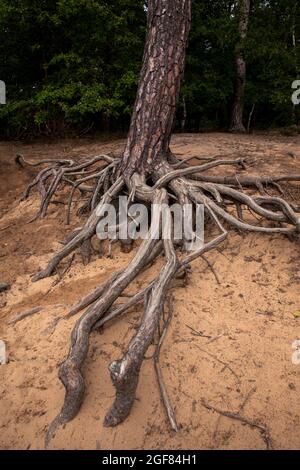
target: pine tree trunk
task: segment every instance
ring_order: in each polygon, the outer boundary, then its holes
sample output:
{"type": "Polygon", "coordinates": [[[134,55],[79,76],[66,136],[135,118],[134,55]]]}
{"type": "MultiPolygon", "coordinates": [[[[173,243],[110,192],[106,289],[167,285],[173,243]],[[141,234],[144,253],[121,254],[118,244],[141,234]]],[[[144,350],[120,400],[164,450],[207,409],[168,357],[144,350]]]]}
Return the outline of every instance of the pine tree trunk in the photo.
{"type": "Polygon", "coordinates": [[[148,5],[148,18],[146,42],[137,95],[132,116],[131,123],[124,154],[122,167],[125,177],[129,178],[135,171],[146,177],[168,152],[170,140],[185,62],[185,55],[191,19],[191,0],[149,0],[148,5]]]}
{"type": "Polygon", "coordinates": [[[251,0],[239,0],[238,9],[239,7],[239,29],[240,41],[238,45],[235,59],[236,75],[236,81],[234,101],[233,105],[230,129],[231,132],[246,132],[243,122],[245,88],[246,80],[246,63],[243,49],[244,41],[247,35],[248,29],[250,10],[250,6],[251,0]]]}

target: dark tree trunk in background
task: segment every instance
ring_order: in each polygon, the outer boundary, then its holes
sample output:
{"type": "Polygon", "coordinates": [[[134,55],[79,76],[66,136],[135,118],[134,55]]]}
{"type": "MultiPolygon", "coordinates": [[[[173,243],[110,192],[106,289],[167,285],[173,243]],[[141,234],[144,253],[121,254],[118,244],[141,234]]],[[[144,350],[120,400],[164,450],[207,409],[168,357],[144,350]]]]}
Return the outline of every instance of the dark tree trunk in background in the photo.
{"type": "Polygon", "coordinates": [[[246,132],[243,122],[244,104],[244,99],[246,79],[246,62],[244,56],[244,42],[247,36],[249,20],[251,0],[238,0],[239,29],[240,40],[237,46],[237,50],[235,58],[236,76],[236,83],[234,100],[231,120],[230,131],[235,132],[246,132]]]}
{"type": "Polygon", "coordinates": [[[168,152],[171,134],[185,63],[185,54],[191,18],[191,6],[192,0],[149,0],[148,5],[148,18],[146,42],[144,52],[143,63],[140,76],[139,85],[123,160],[123,173],[127,179],[135,172],[145,175],[151,172],[156,163],[166,156],[168,152]]]}
{"type": "Polygon", "coordinates": [[[181,127],[181,131],[184,132],[185,132],[186,123],[187,117],[187,109],[185,97],[183,95],[182,108],[182,112],[181,127]]]}

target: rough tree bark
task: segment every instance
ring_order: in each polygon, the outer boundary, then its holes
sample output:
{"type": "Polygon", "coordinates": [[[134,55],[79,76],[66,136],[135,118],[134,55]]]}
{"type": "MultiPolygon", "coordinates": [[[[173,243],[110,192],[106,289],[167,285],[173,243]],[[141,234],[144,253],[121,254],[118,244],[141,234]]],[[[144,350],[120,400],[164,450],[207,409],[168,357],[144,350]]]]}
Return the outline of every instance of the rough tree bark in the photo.
{"type": "Polygon", "coordinates": [[[250,12],[251,0],[238,0],[237,6],[238,10],[239,24],[238,28],[240,40],[238,44],[235,58],[236,76],[236,81],[230,128],[231,132],[243,133],[247,131],[243,123],[244,105],[244,101],[246,78],[246,63],[243,50],[244,46],[244,42],[247,36],[250,12]]]}
{"type": "Polygon", "coordinates": [[[128,178],[135,172],[147,176],[153,169],[168,153],[171,134],[180,88],[180,83],[183,75],[185,62],[185,53],[190,26],[191,14],[191,0],[157,1],[148,1],[148,17],[147,32],[143,63],[141,71],[139,85],[123,160],[122,168],[124,175],[128,178]]]}
{"type": "MultiPolygon", "coordinates": [[[[297,236],[300,230],[299,208],[277,196],[284,194],[280,184],[290,181],[300,181],[300,175],[286,175],[259,177],[243,175],[246,161],[239,159],[198,158],[204,163],[194,166],[188,166],[189,157],[180,161],[169,149],[170,139],[184,66],[191,15],[191,0],[148,0],[148,26],[144,57],[136,100],[125,150],[121,157],[102,155],[77,161],[70,159],[42,160],[37,163],[26,162],[20,154],[15,160],[19,165],[44,166],[25,191],[24,198],[28,197],[34,186],[38,189],[41,199],[40,209],[36,217],[45,217],[54,196],[60,187],[71,187],[66,213],[66,225],[70,220],[75,190],[83,196],[83,205],[78,208],[77,215],[89,214],[83,226],[73,231],[63,243],[63,248],[50,259],[46,268],[36,274],[32,281],[37,281],[55,273],[62,261],[77,249],[81,250],[84,261],[88,262],[92,254],[91,240],[103,215],[102,211],[107,203],[116,202],[120,195],[129,195],[129,201],[146,202],[147,207],[155,204],[148,236],[137,248],[134,257],[124,269],[116,272],[105,282],[77,303],[62,319],[66,321],[85,310],[77,320],[72,332],[69,353],[59,368],[59,377],[65,388],[65,398],[61,410],[51,424],[46,435],[47,446],[58,428],[76,417],[84,398],[85,384],[82,370],[88,351],[91,332],[102,327],[139,304],[143,305],[144,311],[136,332],[123,355],[109,366],[112,381],[116,390],[115,400],[104,421],[104,426],[115,426],[125,420],[134,404],[140,371],[148,347],[152,343],[163,319],[164,309],[169,297],[167,293],[177,275],[184,275],[192,262],[222,243],[229,234],[226,226],[242,231],[297,236]],[[167,212],[167,218],[162,218],[162,207],[168,206],[170,200],[181,205],[182,215],[186,218],[185,204],[191,204],[196,215],[196,204],[202,204],[210,224],[206,225],[207,239],[204,245],[189,254],[184,254],[185,238],[179,244],[179,251],[173,238],[171,211],[167,212]],[[164,264],[156,278],[122,303],[115,303],[139,275],[161,255],[164,255],[164,264]],[[207,173],[210,169],[225,166],[236,168],[232,175],[212,175],[207,173]]],[[[177,429],[176,419],[163,380],[162,372],[158,366],[158,354],[154,354],[154,361],[163,403],[172,428],[177,429]]],[[[161,347],[164,333],[158,343],[158,351],[161,347]]],[[[163,328],[164,332],[169,319],[163,328]]]]}

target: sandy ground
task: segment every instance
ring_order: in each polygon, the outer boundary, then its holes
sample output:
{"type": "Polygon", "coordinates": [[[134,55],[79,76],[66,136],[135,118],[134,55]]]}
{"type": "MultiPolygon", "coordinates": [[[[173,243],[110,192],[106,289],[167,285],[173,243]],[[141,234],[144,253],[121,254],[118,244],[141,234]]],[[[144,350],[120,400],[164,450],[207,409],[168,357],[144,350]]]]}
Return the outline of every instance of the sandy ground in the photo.
{"type": "MultiPolygon", "coordinates": [[[[76,419],[58,432],[49,448],[58,449],[263,449],[267,446],[259,430],[206,409],[202,400],[225,411],[239,412],[246,398],[242,415],[267,427],[275,449],[294,449],[300,447],[300,366],[292,363],[292,343],[300,337],[300,263],[299,241],[293,242],[281,236],[243,235],[233,232],[221,251],[207,254],[221,281],[219,285],[203,260],[195,261],[188,285],[181,285],[174,291],[175,301],[174,317],[162,350],[161,363],[164,376],[180,427],[176,435],[171,432],[162,406],[151,360],[146,360],[142,368],[136,402],[129,418],[117,428],[107,429],[102,425],[105,414],[113,400],[114,393],[107,368],[108,364],[122,355],[139,322],[141,310],[135,309],[107,327],[102,334],[92,333],[89,354],[84,368],[87,390],[82,408],[76,419]],[[202,336],[193,334],[192,329],[202,332],[202,336]],[[216,338],[211,343],[207,337],[216,338]]],[[[9,364],[0,366],[0,449],[43,449],[45,430],[60,408],[65,393],[57,375],[57,368],[68,352],[70,333],[76,319],[59,322],[56,328],[51,327],[53,320],[64,315],[77,300],[107,278],[115,269],[125,265],[133,253],[125,254],[115,245],[112,259],[95,255],[91,263],[84,267],[78,254],[68,274],[56,285],[57,276],[31,284],[30,276],[46,263],[70,229],[63,224],[65,209],[62,204],[51,205],[48,216],[45,220],[26,224],[38,208],[38,197],[35,193],[27,201],[19,202],[21,192],[35,172],[16,168],[13,157],[19,152],[33,159],[44,157],[93,155],[103,151],[121,152],[124,141],[104,142],[73,140],[57,143],[28,145],[0,142],[0,282],[12,283],[11,290],[0,295],[0,338],[6,342],[9,355],[9,364]],[[15,315],[39,305],[45,309],[11,327],[6,322],[15,315]]],[[[197,155],[251,157],[250,173],[269,173],[300,172],[300,137],[264,136],[234,136],[222,134],[175,135],[172,142],[173,151],[181,156],[197,155]]],[[[157,266],[141,276],[130,288],[131,293],[154,275],[157,266]]],[[[300,205],[299,187],[289,190],[300,205]]],[[[73,216],[72,226],[79,226],[73,216]]]]}

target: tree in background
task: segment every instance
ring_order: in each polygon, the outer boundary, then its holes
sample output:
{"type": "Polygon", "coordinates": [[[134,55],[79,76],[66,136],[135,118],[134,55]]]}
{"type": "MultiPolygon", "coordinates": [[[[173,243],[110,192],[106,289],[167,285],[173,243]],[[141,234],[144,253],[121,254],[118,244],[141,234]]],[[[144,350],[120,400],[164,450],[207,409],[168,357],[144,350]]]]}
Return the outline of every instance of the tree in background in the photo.
{"type": "MultiPolygon", "coordinates": [[[[182,92],[186,105],[186,129],[196,132],[217,129],[229,129],[229,109],[232,99],[234,83],[234,49],[237,39],[237,31],[233,16],[235,1],[215,0],[210,1],[198,0],[193,0],[193,12],[189,46],[187,52],[187,64],[182,92]]],[[[182,116],[182,106],[179,110],[179,116],[182,116]]]]}
{"type": "Polygon", "coordinates": [[[240,132],[242,133],[246,131],[243,121],[244,109],[244,102],[246,79],[246,62],[244,52],[244,45],[248,30],[251,0],[238,0],[237,5],[238,27],[239,37],[239,41],[236,47],[235,65],[236,69],[236,81],[234,98],[230,128],[231,132],[240,132]]]}
{"type": "Polygon", "coordinates": [[[271,0],[267,2],[259,0],[253,0],[251,18],[245,52],[248,66],[246,90],[246,99],[249,111],[255,103],[255,124],[261,127],[278,127],[299,125],[300,108],[294,109],[291,100],[291,84],[297,77],[297,63],[300,57],[300,43],[299,39],[300,23],[300,6],[299,2],[279,0],[271,0]]]}
{"type": "MultiPolygon", "coordinates": [[[[44,217],[53,197],[60,187],[71,186],[66,221],[69,222],[74,193],[78,190],[83,197],[83,206],[79,211],[90,214],[83,226],[70,234],[63,244],[63,248],[51,258],[45,269],[36,274],[33,280],[38,281],[53,274],[64,259],[79,248],[85,262],[89,262],[92,255],[92,238],[97,235],[97,226],[103,219],[108,202],[117,205],[119,196],[129,196],[126,216],[132,221],[130,210],[133,202],[139,202],[152,209],[148,236],[137,247],[135,254],[126,267],[116,272],[105,282],[84,298],[65,316],[65,320],[85,309],[73,328],[68,356],[59,367],[59,377],[65,388],[65,399],[61,410],[48,429],[46,440],[47,445],[60,426],[75,418],[80,409],[84,397],[85,385],[82,368],[89,349],[90,333],[142,302],[143,314],[136,331],[122,357],[110,364],[109,370],[116,392],[115,400],[104,421],[104,426],[116,426],[127,418],[134,404],[141,367],[148,348],[154,341],[156,332],[162,332],[154,355],[155,367],[163,401],[172,430],[178,431],[176,417],[166,390],[159,364],[159,351],[172,314],[171,298],[168,291],[177,275],[186,276],[192,262],[208,251],[214,249],[226,239],[230,228],[267,234],[284,234],[290,237],[298,237],[300,230],[299,208],[277,196],[277,192],[282,193],[281,183],[287,181],[300,181],[300,175],[261,177],[248,176],[245,172],[247,162],[242,159],[230,160],[199,157],[203,164],[191,166],[187,163],[192,157],[180,160],[170,151],[169,144],[184,70],[186,50],[191,18],[191,0],[149,0],[147,6],[148,21],[142,68],[125,149],[121,157],[102,155],[78,161],[66,159],[32,163],[44,166],[26,191],[25,198],[36,185],[41,195],[41,205],[37,216],[44,217]],[[180,213],[185,226],[193,227],[199,203],[205,209],[207,240],[186,254],[186,247],[197,238],[192,229],[179,240],[175,240],[172,228],[172,215],[169,207],[174,201],[178,203],[180,213]],[[116,303],[141,272],[162,255],[163,265],[153,280],[122,303],[116,303]],[[224,176],[220,171],[213,175],[207,171],[222,166],[233,168],[232,174],[224,176]],[[248,213],[256,215],[255,223],[248,213]],[[276,196],[269,195],[272,187],[276,196]]],[[[121,227],[121,223],[108,229],[115,229],[120,238],[121,227]]],[[[20,164],[31,164],[19,156],[16,161],[20,164]]]]}
{"type": "MultiPolygon", "coordinates": [[[[300,107],[293,108],[291,101],[291,84],[297,77],[296,65],[300,60],[300,43],[299,39],[300,19],[300,2],[280,0],[251,0],[251,20],[248,25],[248,32],[243,44],[243,51],[247,66],[247,79],[245,87],[244,108],[244,125],[249,123],[250,113],[252,118],[252,126],[258,128],[287,127],[299,124],[300,114],[300,107]]],[[[236,81],[235,62],[235,55],[240,39],[236,11],[236,1],[210,0],[194,0],[190,45],[187,52],[187,67],[182,93],[185,97],[187,118],[186,128],[195,132],[218,129],[227,130],[230,126],[236,81]]],[[[183,109],[179,109],[180,117],[183,109]]]]}

